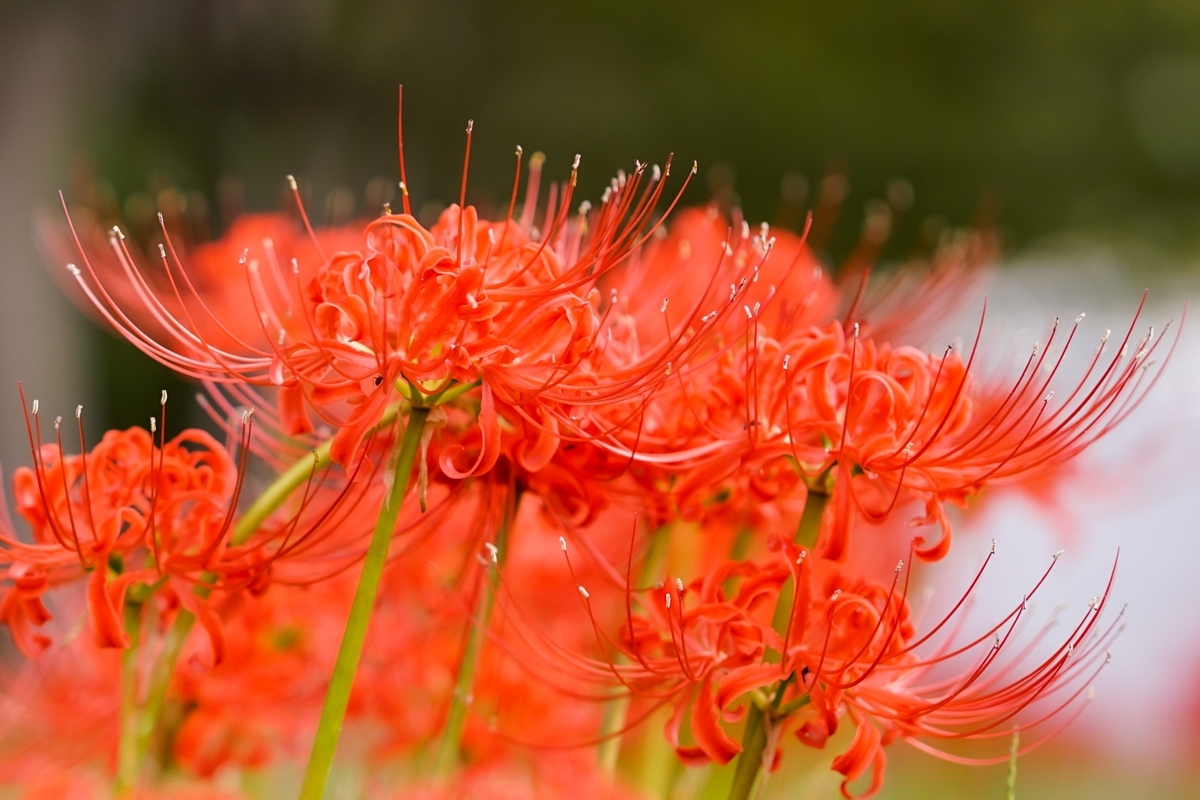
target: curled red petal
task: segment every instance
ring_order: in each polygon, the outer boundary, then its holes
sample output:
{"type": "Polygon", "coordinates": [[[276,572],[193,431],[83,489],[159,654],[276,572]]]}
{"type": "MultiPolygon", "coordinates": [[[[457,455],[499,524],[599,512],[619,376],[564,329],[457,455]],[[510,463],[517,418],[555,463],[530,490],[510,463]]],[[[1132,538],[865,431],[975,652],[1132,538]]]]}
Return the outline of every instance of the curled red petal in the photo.
{"type": "Polygon", "coordinates": [[[727,735],[719,723],[719,711],[712,687],[712,674],[706,676],[696,696],[692,713],[692,732],[699,747],[715,762],[722,765],[726,764],[741,752],[741,745],[727,735]]]}
{"type": "Polygon", "coordinates": [[[831,765],[832,769],[843,774],[845,778],[841,785],[841,792],[844,798],[851,800],[856,796],[849,791],[849,784],[864,774],[869,767],[874,765],[875,769],[871,785],[859,798],[866,798],[875,794],[882,785],[883,763],[880,759],[883,749],[881,745],[882,736],[880,730],[864,720],[859,720],[853,741],[847,750],[835,758],[831,765]]]}
{"type": "Polygon", "coordinates": [[[485,382],[482,387],[482,396],[480,413],[478,418],[482,439],[479,453],[474,464],[466,470],[460,470],[454,463],[455,459],[464,449],[459,443],[451,444],[444,449],[439,459],[439,463],[443,472],[452,479],[461,479],[489,472],[499,458],[501,429],[496,411],[494,395],[489,385],[485,382]]]}

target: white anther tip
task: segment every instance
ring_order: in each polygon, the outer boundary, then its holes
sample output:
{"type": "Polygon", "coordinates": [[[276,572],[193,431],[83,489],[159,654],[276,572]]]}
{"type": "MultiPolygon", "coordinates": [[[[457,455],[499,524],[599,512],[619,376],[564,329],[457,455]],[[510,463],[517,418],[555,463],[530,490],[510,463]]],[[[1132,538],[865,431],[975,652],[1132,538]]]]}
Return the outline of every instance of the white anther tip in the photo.
{"type": "Polygon", "coordinates": [[[566,553],[567,550],[567,545],[564,537],[560,535],[559,539],[561,550],[566,553]]]}
{"type": "Polygon", "coordinates": [[[75,413],[75,417],[80,420],[82,413],[83,407],[81,404],[77,406],[75,413]]]}
{"type": "Polygon", "coordinates": [[[581,584],[577,588],[580,593],[585,600],[589,598],[589,594],[585,588],[581,584]]]}
{"type": "Polygon", "coordinates": [[[675,585],[678,592],[682,595],[684,591],[684,585],[681,579],[677,577],[675,580],[675,585]]]}
{"type": "Polygon", "coordinates": [[[161,391],[160,405],[165,405],[167,401],[168,397],[168,393],[165,389],[161,391]]]}
{"type": "Polygon", "coordinates": [[[66,267],[68,271],[72,276],[77,278],[81,276],[81,271],[76,265],[72,263],[68,263],[66,267]]]}
{"type": "Polygon", "coordinates": [[[294,191],[298,190],[298,185],[296,180],[293,175],[290,174],[285,177],[291,189],[294,191]]]}

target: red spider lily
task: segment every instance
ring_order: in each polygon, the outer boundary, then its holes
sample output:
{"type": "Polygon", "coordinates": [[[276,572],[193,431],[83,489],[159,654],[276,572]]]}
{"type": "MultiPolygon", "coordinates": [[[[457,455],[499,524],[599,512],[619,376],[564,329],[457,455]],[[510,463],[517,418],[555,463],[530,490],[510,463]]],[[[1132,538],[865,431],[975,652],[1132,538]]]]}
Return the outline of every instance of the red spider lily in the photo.
{"type": "MultiPolygon", "coordinates": [[[[32,542],[23,542],[10,532],[0,535],[0,557],[6,565],[10,583],[0,604],[19,648],[34,655],[50,643],[31,630],[50,618],[40,599],[50,589],[87,577],[88,611],[94,634],[100,646],[129,647],[122,611],[127,591],[139,584],[161,586],[205,623],[219,659],[221,635],[214,615],[191,588],[223,558],[245,468],[204,431],[188,430],[156,446],[152,433],[139,428],[109,432],[89,452],[83,440],[81,407],[76,411],[82,454],[69,456],[63,452],[60,417],[55,422],[55,443],[43,443],[37,401],[26,420],[35,466],[14,472],[14,492],[18,511],[31,527],[32,542]]],[[[162,419],[165,424],[165,392],[162,419]]]]}
{"type": "MultiPolygon", "coordinates": [[[[595,213],[568,214],[578,160],[560,199],[553,186],[542,230],[533,225],[540,161],[534,169],[520,222],[510,215],[500,224],[481,221],[473,207],[453,205],[429,231],[408,214],[387,214],[367,224],[354,248],[326,254],[320,239],[309,229],[321,261],[311,278],[304,278],[298,258],[284,265],[268,239],[257,248],[262,260],[243,250],[246,284],[237,314],[253,306],[260,328],[256,336],[241,335],[223,319],[231,307],[216,308],[189,274],[164,225],[160,252],[167,299],[146,280],[123,236],[114,229],[112,248],[133,291],[112,292],[75,234],[84,268],[70,267],[84,292],[108,322],[148,354],[185,375],[217,382],[240,382],[279,387],[279,414],[289,435],[311,431],[310,410],[338,431],[331,455],[345,465],[389,402],[397,401],[396,382],[444,388],[451,382],[483,382],[480,418],[486,437],[474,466],[463,467],[448,453],[442,468],[459,477],[486,470],[495,460],[496,397],[514,407],[536,396],[547,402],[595,402],[599,396],[637,398],[682,347],[678,341],[653,353],[641,365],[601,375],[580,366],[601,343],[595,284],[605,273],[627,260],[654,229],[653,211],[662,195],[665,176],[642,165],[631,175],[618,178],[595,213]]],[[[547,424],[534,413],[525,416],[546,429],[547,424]]],[[[225,244],[212,249],[230,255],[233,248],[225,244]]]]}
{"type": "Polygon", "coordinates": [[[1115,575],[1116,564],[1103,594],[1089,601],[1086,612],[1059,645],[1045,655],[1043,644],[1049,625],[1021,644],[1019,625],[1032,599],[1049,575],[1052,564],[1019,604],[995,625],[965,643],[959,634],[963,620],[955,620],[991,558],[990,554],[964,596],[925,634],[917,638],[907,601],[907,577],[903,589],[897,587],[902,562],[890,587],[849,575],[838,564],[800,557],[796,571],[800,587],[793,606],[784,664],[809,702],[796,736],[811,746],[822,747],[842,714],[848,714],[858,727],[850,749],[835,760],[833,767],[847,776],[841,791],[850,798],[848,784],[871,767],[875,774],[864,796],[872,795],[883,784],[884,745],[901,738],[925,752],[963,763],[1003,763],[1009,755],[980,760],[964,759],[934,748],[927,740],[984,740],[1010,737],[1015,730],[1041,730],[1044,734],[1020,752],[1033,750],[1064,727],[1082,707],[1078,702],[1107,661],[1107,648],[1120,630],[1118,620],[1103,624],[1101,619],[1115,575]],[[930,644],[945,631],[940,644],[930,644]]]}
{"type": "MultiPolygon", "coordinates": [[[[1119,630],[1116,623],[1100,624],[1116,566],[1103,595],[1093,598],[1081,620],[1049,655],[1038,658],[1048,627],[1021,644],[1020,623],[1050,569],[999,623],[964,642],[962,610],[992,555],[952,610],[918,637],[907,599],[908,577],[901,583],[902,561],[889,585],[867,579],[841,563],[816,557],[789,544],[781,547],[782,557],[764,564],[730,561],[699,579],[646,590],[626,589],[626,623],[617,639],[609,637],[593,615],[592,594],[579,585],[581,600],[591,620],[601,658],[585,656],[556,642],[514,616],[522,645],[512,651],[535,659],[537,674],[571,696],[581,697],[579,685],[597,684],[674,709],[665,733],[684,762],[728,762],[743,750],[722,723],[739,721],[752,697],[777,728],[799,719],[798,738],[810,746],[821,748],[846,714],[858,727],[849,749],[833,761],[833,768],[846,776],[842,792],[850,798],[849,784],[872,767],[875,773],[865,797],[882,786],[885,746],[898,738],[947,759],[965,760],[930,746],[929,740],[1004,738],[1014,730],[1045,729],[1054,718],[1060,723],[1021,752],[1035,748],[1063,727],[1063,711],[1074,707],[1105,663],[1107,648],[1119,630]],[[688,720],[693,744],[683,743],[683,721],[688,720]],[[789,582],[797,588],[790,597],[781,591],[789,582]]],[[[1005,755],[978,763],[999,763],[1005,755]]]]}
{"type": "Polygon", "coordinates": [[[951,527],[942,506],[946,502],[962,503],[985,484],[1009,483],[1038,478],[1073,457],[1115,427],[1136,407],[1157,379],[1145,377],[1164,338],[1151,331],[1133,346],[1133,335],[1141,310],[1140,306],[1115,352],[1105,360],[1108,333],[1066,398],[1055,403],[1055,382],[1082,315],[1054,359],[1049,357],[1058,328],[1056,321],[1045,348],[1036,348],[1014,383],[984,382],[971,374],[979,336],[965,363],[949,350],[940,358],[855,337],[844,345],[842,353],[820,365],[815,387],[812,374],[805,376],[823,434],[832,444],[822,467],[838,464],[832,502],[837,512],[823,534],[823,553],[836,558],[844,553],[855,514],[879,521],[906,498],[924,501],[927,513],[917,524],[939,523],[943,533],[938,541],[918,545],[916,556],[938,560],[949,550],[951,527]]]}

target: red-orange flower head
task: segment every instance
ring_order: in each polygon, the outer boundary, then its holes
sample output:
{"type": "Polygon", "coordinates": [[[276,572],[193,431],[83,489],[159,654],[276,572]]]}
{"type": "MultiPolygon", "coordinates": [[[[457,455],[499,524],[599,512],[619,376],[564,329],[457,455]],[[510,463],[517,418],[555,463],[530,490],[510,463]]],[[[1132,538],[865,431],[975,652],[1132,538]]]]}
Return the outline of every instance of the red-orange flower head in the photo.
{"type": "Polygon", "coordinates": [[[600,659],[567,652],[532,630],[519,631],[540,676],[578,698],[580,682],[601,684],[654,704],[674,706],[665,733],[683,761],[728,763],[743,750],[724,724],[739,721],[753,701],[778,729],[795,725],[800,741],[821,749],[847,714],[856,726],[854,741],[831,765],[845,776],[842,793],[850,798],[850,783],[873,768],[874,775],[864,797],[875,793],[882,785],[886,746],[899,738],[939,757],[970,763],[998,763],[1008,754],[976,762],[936,749],[929,740],[1008,738],[1015,727],[1042,733],[1022,753],[1036,747],[1063,728],[1084,707],[1080,702],[1107,661],[1107,648],[1120,631],[1119,620],[1102,622],[1116,566],[1102,595],[1092,599],[1080,620],[1057,646],[1043,647],[1049,626],[1023,642],[1021,624],[1059,555],[1021,601],[995,625],[966,640],[961,635],[967,601],[992,557],[991,553],[961,598],[920,637],[908,601],[908,578],[901,561],[890,582],[879,582],[789,543],[780,543],[777,557],[765,563],[731,562],[687,584],[678,579],[647,590],[626,589],[626,623],[618,637],[612,639],[597,625],[590,594],[580,586],[582,601],[595,629],[600,659]],[[684,722],[693,743],[685,743],[684,722]]]}
{"type": "MultiPolygon", "coordinates": [[[[331,455],[346,465],[365,434],[408,383],[431,395],[455,382],[483,382],[481,421],[485,429],[484,446],[473,468],[460,468],[447,458],[449,472],[465,474],[486,469],[496,457],[495,399],[524,404],[534,394],[556,401],[604,392],[606,381],[590,370],[575,378],[579,366],[600,342],[600,297],[594,286],[605,273],[624,262],[646,239],[668,173],[639,164],[634,173],[616,180],[595,212],[585,202],[574,216],[569,210],[579,160],[563,187],[552,186],[542,226],[534,225],[541,160],[535,158],[523,214],[494,223],[480,220],[473,206],[453,205],[429,231],[408,214],[387,213],[362,227],[354,244],[342,232],[319,235],[310,229],[311,248],[275,231],[278,222],[233,227],[224,244],[201,251],[206,271],[222,271],[209,263],[217,253],[229,260],[240,245],[245,285],[234,291],[226,280],[214,296],[191,272],[163,224],[158,270],[143,270],[122,232],[112,229],[109,266],[94,265],[78,233],[73,231],[84,268],[69,268],[99,314],[144,352],[187,376],[220,382],[245,382],[279,387],[279,407],[290,434],[311,431],[310,411],[338,431],[331,455]],[[247,331],[243,320],[252,307],[259,330],[247,331]],[[315,253],[314,268],[300,262],[315,253]],[[255,239],[270,227],[274,236],[255,239]]],[[[652,371],[654,381],[669,352],[640,370],[608,378],[608,389],[636,397],[652,371]]]]}
{"type": "Polygon", "coordinates": [[[0,563],[7,566],[7,584],[0,607],[19,647],[28,654],[38,654],[50,641],[31,630],[51,618],[40,600],[47,590],[87,577],[88,612],[98,644],[126,648],[130,642],[124,627],[123,610],[126,593],[134,584],[162,584],[212,631],[215,619],[190,587],[221,560],[241,485],[242,469],[219,443],[202,430],[187,430],[156,447],[152,433],[140,428],[108,432],[89,452],[67,456],[62,448],[61,417],[55,421],[56,442],[42,444],[36,400],[29,432],[35,461],[33,468],[19,468],[12,477],[17,510],[30,525],[32,542],[21,541],[11,532],[0,533],[0,563]]]}

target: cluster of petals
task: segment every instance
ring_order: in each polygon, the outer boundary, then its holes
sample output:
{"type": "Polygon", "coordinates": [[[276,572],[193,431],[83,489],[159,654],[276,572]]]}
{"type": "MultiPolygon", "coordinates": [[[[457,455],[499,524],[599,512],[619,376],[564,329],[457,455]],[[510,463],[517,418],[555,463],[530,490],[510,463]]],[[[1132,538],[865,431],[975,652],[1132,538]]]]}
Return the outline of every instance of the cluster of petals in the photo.
{"type": "MultiPolygon", "coordinates": [[[[419,407],[427,414],[411,493],[398,513],[390,559],[348,715],[373,737],[371,760],[425,751],[459,697],[455,680],[476,641],[478,665],[461,746],[472,758],[457,790],[511,771],[515,752],[535,752],[533,773],[556,761],[545,753],[619,737],[653,717],[682,762],[728,764],[744,750],[731,732],[753,707],[772,729],[768,763],[784,729],[818,749],[849,719],[856,733],[832,764],[848,798],[870,771],[868,796],[882,785],[886,746],[897,739],[945,756],[932,742],[1009,736],[1015,726],[1043,731],[1082,696],[1117,628],[1100,624],[1111,584],[1047,657],[1042,633],[1017,645],[1031,590],[1008,617],[977,636],[963,636],[965,595],[943,620],[923,624],[908,602],[908,567],[880,579],[862,553],[900,549],[911,562],[943,559],[953,543],[946,505],[962,506],[986,485],[1043,476],[1124,420],[1145,394],[1162,334],[1108,333],[1072,386],[1057,386],[1080,324],[1054,327],[1014,376],[979,369],[984,313],[972,345],[931,352],[907,344],[932,326],[917,304],[954,300],[995,254],[989,235],[964,234],[936,253],[923,280],[904,271],[879,293],[868,289],[865,266],[880,245],[870,232],[836,281],[805,237],[708,207],[682,210],[665,222],[681,195],[665,191],[670,171],[640,163],[615,177],[598,204],[572,207],[577,168],[539,199],[541,158],[533,158],[521,208],[514,192],[503,220],[487,221],[463,196],[427,228],[405,209],[334,229],[313,230],[295,191],[299,220],[261,214],[238,219],[220,241],[192,246],[162,223],[148,260],[118,228],[102,231],[83,214],[71,215],[75,286],[97,315],[145,353],[206,387],[201,401],[228,442],[191,429],[170,440],[140,429],[112,433],[75,456],[42,441],[36,410],[29,430],[35,465],[14,474],[17,509],[32,535],[0,531],[0,617],[26,655],[49,648],[47,591],[83,582],[94,646],[130,647],[123,607],[155,597],[164,620],[184,607],[202,621],[217,659],[187,657],[170,690],[187,714],[174,732],[172,758],[199,777],[300,756],[311,730],[366,543],[385,496],[403,417],[419,407]],[[258,483],[247,467],[252,454],[291,482],[266,513],[238,501],[258,483]],[[600,732],[602,708],[623,700],[633,708],[624,728],[600,732]]],[[[458,796],[439,783],[428,796],[458,796]]]]}

